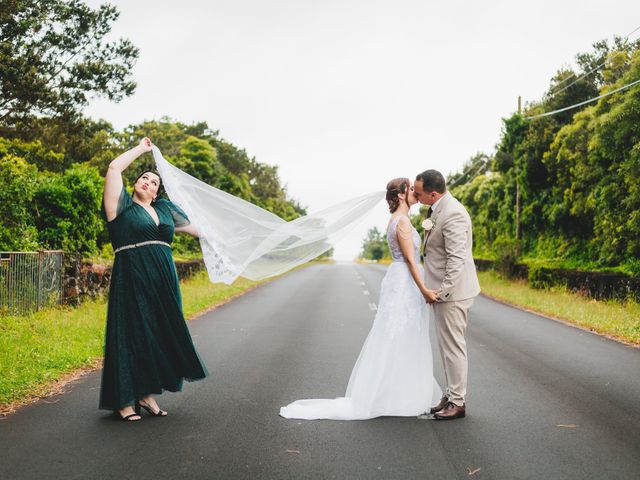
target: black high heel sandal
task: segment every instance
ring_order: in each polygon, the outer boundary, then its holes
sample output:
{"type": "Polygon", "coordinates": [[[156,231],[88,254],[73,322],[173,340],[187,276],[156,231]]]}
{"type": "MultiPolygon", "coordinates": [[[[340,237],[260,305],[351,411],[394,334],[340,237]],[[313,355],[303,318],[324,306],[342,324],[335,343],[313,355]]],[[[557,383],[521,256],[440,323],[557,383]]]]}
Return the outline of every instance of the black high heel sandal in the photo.
{"type": "Polygon", "coordinates": [[[121,415],[119,411],[114,411],[113,413],[116,418],[122,421],[133,422],[142,420],[142,419],[138,405],[134,406],[134,413],[124,416],[121,415]],[[135,419],[131,417],[137,417],[136,416],[140,418],[135,419]]]}
{"type": "Polygon", "coordinates": [[[150,415],[158,417],[164,417],[168,415],[168,412],[164,411],[158,407],[158,411],[154,412],[149,405],[141,403],[143,402],[138,400],[137,404],[138,410],[140,407],[146,410],[150,415]]]}

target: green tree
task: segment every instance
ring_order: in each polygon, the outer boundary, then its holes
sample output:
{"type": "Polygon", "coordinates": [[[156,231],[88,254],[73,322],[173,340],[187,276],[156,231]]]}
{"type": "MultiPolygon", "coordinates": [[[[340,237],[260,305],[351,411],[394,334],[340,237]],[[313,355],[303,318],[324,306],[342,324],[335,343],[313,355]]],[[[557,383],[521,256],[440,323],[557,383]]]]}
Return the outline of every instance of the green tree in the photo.
{"type": "Polygon", "coordinates": [[[219,186],[222,178],[225,174],[225,169],[221,163],[217,160],[217,151],[205,140],[192,136],[188,136],[181,144],[179,150],[179,155],[176,159],[176,166],[188,172],[208,184],[217,187],[219,186]]]}
{"type": "MultiPolygon", "coordinates": [[[[640,260],[640,189],[637,182],[640,177],[640,97],[637,89],[632,88],[607,97],[597,103],[595,112],[598,117],[594,127],[594,133],[589,145],[591,160],[601,166],[602,174],[594,191],[595,216],[594,223],[594,242],[599,248],[600,260],[608,264],[617,264],[630,259],[640,260]]],[[[640,50],[634,53],[630,67],[617,83],[607,88],[612,89],[640,78],[640,50]]]]}
{"type": "MultiPolygon", "coordinates": [[[[159,147],[166,158],[188,173],[213,186],[268,210],[286,220],[292,220],[306,213],[305,208],[287,196],[286,190],[278,176],[278,167],[264,164],[248,156],[246,151],[218,137],[218,132],[210,129],[205,121],[189,125],[163,118],[159,121],[153,121],[128,127],[121,138],[121,151],[131,147],[143,136],[149,136],[159,147]]],[[[135,167],[125,173],[128,180],[133,180],[141,170],[155,168],[152,157],[148,155],[136,162],[135,167]]]]}
{"type": "Polygon", "coordinates": [[[36,166],[40,170],[59,170],[64,163],[64,155],[44,147],[41,141],[37,140],[26,142],[19,139],[9,139],[0,137],[0,157],[10,154],[20,157],[24,159],[31,164],[36,166]]]}
{"type": "Polygon", "coordinates": [[[93,9],[80,0],[4,0],[0,9],[0,99],[0,125],[6,127],[41,116],[70,118],[78,115],[90,95],[102,96],[116,102],[133,93],[137,84],[131,79],[131,70],[138,56],[138,50],[129,40],[119,40],[111,43],[104,41],[119,13],[116,8],[108,4],[93,9]]]}
{"type": "Polygon", "coordinates": [[[43,178],[34,195],[36,218],[36,222],[40,244],[48,248],[59,249],[86,254],[94,254],[98,252],[98,240],[104,228],[104,224],[99,214],[103,189],[104,180],[99,174],[96,168],[76,164],[62,175],[56,174],[49,174],[43,178]]]}
{"type": "MultiPolygon", "coordinates": [[[[593,220],[596,206],[593,194],[603,172],[600,166],[589,154],[589,143],[593,133],[594,108],[590,107],[575,115],[572,123],[564,126],[556,135],[548,151],[543,154],[543,161],[549,174],[551,188],[548,200],[543,207],[544,219],[556,240],[554,248],[556,256],[570,256],[588,258],[593,256],[594,252],[588,249],[589,243],[593,237],[593,220]]],[[[547,245],[552,246],[548,240],[547,245]]]]}
{"type": "Polygon", "coordinates": [[[32,203],[34,193],[38,180],[37,168],[29,163],[24,159],[11,153],[0,153],[0,217],[3,221],[0,225],[0,250],[11,251],[30,250],[37,249],[38,245],[37,232],[34,222],[32,203]]]}
{"type": "Polygon", "coordinates": [[[463,165],[462,172],[450,175],[447,181],[449,187],[470,182],[477,176],[485,174],[490,168],[492,160],[486,153],[479,152],[472,157],[463,165]]]}
{"type": "Polygon", "coordinates": [[[389,250],[386,244],[386,239],[382,233],[375,227],[368,230],[367,235],[363,242],[361,257],[365,259],[377,261],[385,257],[385,253],[389,250]]]}
{"type": "Polygon", "coordinates": [[[617,39],[612,49],[605,41],[594,44],[595,52],[577,56],[582,72],[561,71],[553,78],[550,90],[541,101],[528,105],[523,116],[516,114],[503,120],[501,137],[492,159],[488,156],[492,171],[474,175],[471,168],[474,163],[483,171],[482,156],[476,156],[466,163],[462,172],[449,177],[459,183],[451,189],[471,213],[474,223],[474,253],[504,259],[506,264],[512,264],[518,253],[541,259],[563,259],[589,268],[619,266],[631,273],[640,274],[640,185],[637,180],[640,176],[640,100],[637,87],[622,91],[563,115],[556,115],[528,120],[524,117],[563,107],[586,98],[609,92],[640,78],[640,42],[631,44],[617,39]],[[522,242],[515,242],[516,190],[520,191],[522,242]],[[605,62],[604,68],[599,68],[595,77],[576,78],[605,62]]]}
{"type": "Polygon", "coordinates": [[[10,136],[15,137],[31,142],[37,141],[47,148],[58,153],[62,158],[59,163],[41,166],[45,170],[61,173],[76,163],[82,163],[89,162],[98,167],[101,173],[105,173],[109,163],[116,155],[115,151],[118,147],[118,135],[110,124],[103,120],[95,121],[91,119],[76,116],[72,120],[61,118],[43,117],[31,120],[27,123],[18,123],[10,136]]]}
{"type": "Polygon", "coordinates": [[[612,54],[616,55],[623,54],[625,58],[625,63],[629,64],[632,54],[640,48],[640,38],[630,42],[627,38],[615,36],[611,46],[607,40],[601,40],[594,43],[591,51],[580,53],[576,55],[576,62],[581,68],[581,73],[586,74],[590,72],[588,77],[598,89],[607,84],[611,84],[621,77],[625,69],[620,69],[616,60],[612,58],[612,54]],[[613,60],[613,64],[611,63],[604,70],[602,66],[613,60]],[[618,71],[614,74],[611,68],[613,65],[617,65],[614,69],[618,71]]]}

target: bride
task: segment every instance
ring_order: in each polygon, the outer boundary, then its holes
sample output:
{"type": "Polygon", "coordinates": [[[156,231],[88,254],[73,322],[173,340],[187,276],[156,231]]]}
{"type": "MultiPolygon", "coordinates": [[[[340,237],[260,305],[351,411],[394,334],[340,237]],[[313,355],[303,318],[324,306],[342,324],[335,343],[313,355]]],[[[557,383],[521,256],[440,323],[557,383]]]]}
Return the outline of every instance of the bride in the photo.
{"type": "Polygon", "coordinates": [[[315,399],[299,400],[281,408],[280,415],[286,418],[311,419],[358,420],[386,416],[416,416],[429,410],[443,395],[433,376],[433,362],[429,336],[430,308],[426,305],[436,300],[436,294],[425,287],[419,258],[420,236],[411,224],[408,215],[410,207],[417,202],[411,182],[406,178],[397,178],[387,184],[386,198],[392,215],[388,224],[387,237],[393,260],[382,282],[377,313],[372,326],[351,374],[345,396],[333,399],[315,399]]]}

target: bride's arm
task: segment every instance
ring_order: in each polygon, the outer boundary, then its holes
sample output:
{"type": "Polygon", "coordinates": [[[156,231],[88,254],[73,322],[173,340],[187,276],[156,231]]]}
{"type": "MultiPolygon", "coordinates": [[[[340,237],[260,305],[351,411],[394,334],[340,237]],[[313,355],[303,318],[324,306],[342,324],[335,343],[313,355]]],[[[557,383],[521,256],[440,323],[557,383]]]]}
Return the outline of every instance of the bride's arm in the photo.
{"type": "Polygon", "coordinates": [[[425,298],[427,302],[431,303],[435,302],[437,298],[435,292],[426,287],[415,260],[414,251],[412,226],[408,218],[403,216],[398,222],[396,233],[399,245],[414,281],[425,298]]]}
{"type": "Polygon", "coordinates": [[[104,200],[104,204],[107,221],[113,221],[117,214],[118,201],[123,187],[122,172],[136,159],[144,153],[151,151],[151,139],[144,137],[139,144],[139,145],[125,152],[119,156],[110,163],[105,177],[104,200]]]}

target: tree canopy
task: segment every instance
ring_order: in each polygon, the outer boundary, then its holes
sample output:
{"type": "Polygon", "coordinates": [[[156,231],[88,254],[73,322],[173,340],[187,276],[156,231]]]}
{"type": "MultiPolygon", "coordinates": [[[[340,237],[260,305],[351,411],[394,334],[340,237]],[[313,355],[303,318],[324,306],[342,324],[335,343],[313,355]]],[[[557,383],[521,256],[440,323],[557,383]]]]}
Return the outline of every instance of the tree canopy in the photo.
{"type": "Polygon", "coordinates": [[[603,94],[640,79],[640,43],[617,38],[611,46],[605,41],[594,43],[594,51],[577,55],[578,72],[561,69],[551,80],[549,90],[540,101],[527,105],[523,111],[504,119],[500,140],[493,154],[475,156],[465,166],[462,172],[451,176],[452,191],[470,211],[474,222],[475,254],[482,256],[495,256],[507,245],[515,243],[524,257],[553,260],[585,268],[617,267],[629,273],[640,275],[640,121],[640,88],[633,87],[581,107],[550,116],[531,119],[527,117],[565,107],[603,94]],[[516,238],[516,221],[520,222],[521,239],[516,238]],[[476,165],[480,172],[472,171],[476,165]]]}
{"type": "Polygon", "coordinates": [[[80,116],[81,108],[86,105],[90,96],[103,96],[113,101],[119,101],[134,92],[136,84],[131,78],[133,66],[139,54],[138,50],[129,40],[123,39],[108,43],[105,38],[119,14],[114,6],[104,4],[95,9],[78,0],[2,0],[0,8],[0,126],[4,131],[18,128],[27,129],[30,122],[40,117],[58,117],[70,120],[80,116]]]}

